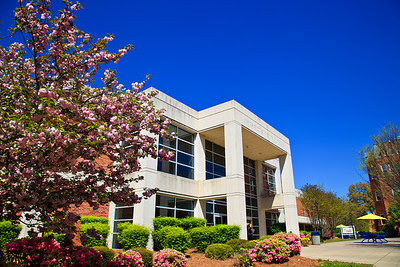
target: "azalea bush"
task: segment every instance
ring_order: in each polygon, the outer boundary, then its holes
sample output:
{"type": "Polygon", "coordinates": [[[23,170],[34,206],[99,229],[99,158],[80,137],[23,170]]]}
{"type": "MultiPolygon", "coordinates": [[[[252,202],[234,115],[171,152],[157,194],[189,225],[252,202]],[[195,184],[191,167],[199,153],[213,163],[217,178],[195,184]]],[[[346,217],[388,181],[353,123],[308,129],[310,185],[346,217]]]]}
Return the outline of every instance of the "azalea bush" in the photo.
{"type": "Polygon", "coordinates": [[[136,267],[144,267],[143,261],[140,253],[132,250],[128,250],[118,255],[111,261],[107,263],[107,267],[118,267],[123,266],[136,267]]]}
{"type": "Polygon", "coordinates": [[[290,256],[296,255],[300,255],[301,247],[301,240],[299,236],[293,233],[287,233],[281,232],[274,235],[273,235],[271,239],[275,239],[283,242],[286,243],[290,251],[290,256]]]}
{"type": "Polygon", "coordinates": [[[186,266],[187,260],[186,256],[182,253],[176,250],[172,249],[165,249],[155,253],[153,261],[153,265],[156,267],[166,266],[173,267],[182,267],[186,266]]]}
{"type": "Polygon", "coordinates": [[[102,261],[102,257],[101,253],[92,248],[67,246],[62,248],[60,244],[53,239],[45,238],[23,238],[15,241],[7,243],[5,246],[5,264],[13,266],[13,265],[18,264],[18,266],[101,266],[102,261]]]}
{"type": "Polygon", "coordinates": [[[281,263],[289,260],[290,252],[289,248],[286,243],[280,240],[276,239],[266,239],[260,241],[256,243],[255,247],[248,250],[242,250],[242,255],[240,255],[240,260],[243,265],[248,266],[253,266],[254,262],[271,263],[281,263]]]}

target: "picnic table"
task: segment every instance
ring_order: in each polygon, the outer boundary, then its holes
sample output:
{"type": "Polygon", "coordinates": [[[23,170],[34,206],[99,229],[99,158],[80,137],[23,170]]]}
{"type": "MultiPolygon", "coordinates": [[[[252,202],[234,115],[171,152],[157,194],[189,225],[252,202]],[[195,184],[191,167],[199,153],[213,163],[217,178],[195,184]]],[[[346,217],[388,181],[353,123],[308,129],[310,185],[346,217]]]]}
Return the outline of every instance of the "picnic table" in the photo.
{"type": "Polygon", "coordinates": [[[361,237],[363,238],[362,243],[388,243],[388,240],[387,242],[386,237],[388,237],[388,234],[386,233],[376,233],[364,232],[360,232],[361,237]],[[370,241],[371,239],[372,241],[372,242],[370,241]]]}

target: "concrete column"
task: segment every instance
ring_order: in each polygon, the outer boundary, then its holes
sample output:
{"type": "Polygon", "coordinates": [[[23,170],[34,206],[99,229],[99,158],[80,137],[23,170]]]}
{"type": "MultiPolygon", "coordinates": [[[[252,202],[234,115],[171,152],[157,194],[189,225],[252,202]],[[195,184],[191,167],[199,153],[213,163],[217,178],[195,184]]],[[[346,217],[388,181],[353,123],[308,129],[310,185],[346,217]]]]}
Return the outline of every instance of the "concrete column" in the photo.
{"type": "Polygon", "coordinates": [[[226,167],[227,201],[228,224],[233,225],[238,225],[241,227],[240,238],[247,239],[246,216],[245,188],[244,183],[243,149],[242,132],[241,124],[233,121],[224,124],[225,149],[226,167]]]}
{"type": "Polygon", "coordinates": [[[206,175],[205,177],[206,170],[205,163],[206,159],[205,152],[205,140],[203,136],[202,136],[198,133],[196,136],[194,144],[194,180],[205,180],[206,175]]]}
{"type": "Polygon", "coordinates": [[[194,211],[194,217],[199,218],[207,219],[206,218],[206,200],[196,200],[194,211]]]}
{"type": "Polygon", "coordinates": [[[292,162],[290,152],[288,154],[279,157],[280,161],[281,176],[284,207],[285,218],[286,224],[286,228],[287,232],[291,232],[299,234],[299,228],[297,211],[296,198],[294,183],[294,179],[292,166],[292,162]]]}

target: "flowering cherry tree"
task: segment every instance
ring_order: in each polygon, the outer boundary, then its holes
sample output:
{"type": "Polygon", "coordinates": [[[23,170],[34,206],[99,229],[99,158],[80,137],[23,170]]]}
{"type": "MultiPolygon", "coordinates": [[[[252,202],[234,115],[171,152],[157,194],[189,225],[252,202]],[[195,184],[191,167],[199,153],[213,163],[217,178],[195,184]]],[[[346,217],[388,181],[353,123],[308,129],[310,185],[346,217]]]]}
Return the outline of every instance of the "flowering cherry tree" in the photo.
{"type": "Polygon", "coordinates": [[[21,214],[29,221],[37,220],[45,223],[49,230],[68,233],[71,238],[77,217],[69,209],[87,202],[95,209],[111,201],[118,203],[137,203],[153,194],[155,189],[144,189],[140,193],[131,188],[129,184],[144,178],[126,175],[140,170],[139,159],[149,156],[169,160],[173,155],[164,151],[158,151],[154,136],[159,135],[170,138],[167,128],[170,121],[161,119],[162,111],[155,109],[151,100],[157,92],[141,92],[145,82],[135,83],[128,89],[118,82],[115,71],[107,69],[102,77],[103,87],[97,89],[87,85],[92,83],[101,66],[110,63],[116,63],[133,47],[129,45],[112,54],[105,48],[114,38],[111,34],[97,40],[75,26],[75,13],[83,6],[64,0],[65,6],[57,15],[52,14],[49,0],[35,0],[26,3],[19,0],[19,6],[15,11],[15,23],[11,30],[12,35],[22,33],[25,44],[13,43],[7,47],[0,46],[0,95],[1,99],[0,118],[0,218],[22,221],[21,214]],[[106,160],[107,164],[100,164],[100,159],[106,160]]]}

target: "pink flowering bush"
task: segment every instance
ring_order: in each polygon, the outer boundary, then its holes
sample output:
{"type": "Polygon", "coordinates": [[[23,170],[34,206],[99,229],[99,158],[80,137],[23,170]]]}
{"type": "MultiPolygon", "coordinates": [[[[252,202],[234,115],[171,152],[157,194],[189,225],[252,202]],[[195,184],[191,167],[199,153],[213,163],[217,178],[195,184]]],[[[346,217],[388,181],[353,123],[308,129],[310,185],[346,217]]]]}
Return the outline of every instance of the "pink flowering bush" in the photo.
{"type": "Polygon", "coordinates": [[[300,233],[301,245],[304,246],[308,246],[311,240],[311,233],[307,233],[306,236],[304,233],[300,233]]]}
{"type": "Polygon", "coordinates": [[[158,252],[154,255],[153,264],[153,265],[157,267],[159,266],[182,267],[186,266],[187,259],[185,255],[182,253],[176,250],[172,249],[165,249],[158,252]]]}
{"type": "Polygon", "coordinates": [[[273,235],[271,239],[275,239],[283,242],[286,243],[290,251],[290,256],[296,255],[300,255],[301,249],[301,240],[299,236],[293,233],[286,233],[282,232],[274,235],[273,235]]]}
{"type": "Polygon", "coordinates": [[[9,265],[18,264],[18,266],[95,266],[101,266],[101,262],[102,258],[101,253],[91,248],[81,247],[75,247],[69,246],[65,247],[61,247],[60,244],[53,239],[39,238],[35,238],[31,239],[27,238],[23,238],[15,241],[7,243],[5,246],[5,263],[9,265]]]}
{"type": "Polygon", "coordinates": [[[248,265],[252,266],[254,262],[271,263],[281,263],[289,260],[290,251],[286,243],[280,240],[276,239],[264,239],[264,240],[257,242],[254,248],[249,249],[244,257],[242,257],[246,259],[248,265]]]}
{"type": "Polygon", "coordinates": [[[128,250],[114,257],[114,260],[111,261],[107,263],[107,267],[117,267],[121,266],[138,267],[144,267],[144,265],[141,254],[132,250],[128,250]]]}
{"type": "Polygon", "coordinates": [[[332,233],[330,232],[326,232],[328,233],[324,233],[324,239],[331,239],[332,237],[332,233]]]}

